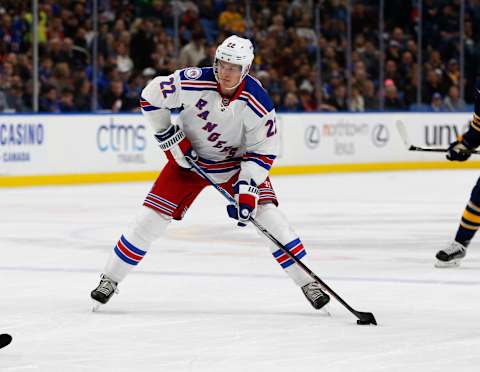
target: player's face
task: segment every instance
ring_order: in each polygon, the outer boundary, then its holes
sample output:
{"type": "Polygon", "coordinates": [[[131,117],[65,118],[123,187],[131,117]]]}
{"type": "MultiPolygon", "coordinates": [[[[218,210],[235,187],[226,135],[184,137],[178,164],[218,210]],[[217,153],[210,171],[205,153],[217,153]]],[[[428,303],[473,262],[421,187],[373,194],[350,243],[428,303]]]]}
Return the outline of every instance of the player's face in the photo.
{"type": "Polygon", "coordinates": [[[241,77],[241,67],[242,66],[223,61],[219,61],[218,68],[218,74],[220,86],[225,89],[231,89],[236,86],[239,82],[241,77]]]}

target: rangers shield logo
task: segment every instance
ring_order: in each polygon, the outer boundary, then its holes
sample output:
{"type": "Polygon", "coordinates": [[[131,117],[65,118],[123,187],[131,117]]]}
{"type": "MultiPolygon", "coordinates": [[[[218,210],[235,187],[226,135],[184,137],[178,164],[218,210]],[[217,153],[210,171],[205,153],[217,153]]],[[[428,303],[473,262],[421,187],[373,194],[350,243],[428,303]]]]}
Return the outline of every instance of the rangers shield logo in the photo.
{"type": "Polygon", "coordinates": [[[190,67],[192,68],[187,68],[185,71],[185,77],[188,79],[192,80],[196,80],[202,75],[202,71],[200,68],[196,67],[190,67]]]}

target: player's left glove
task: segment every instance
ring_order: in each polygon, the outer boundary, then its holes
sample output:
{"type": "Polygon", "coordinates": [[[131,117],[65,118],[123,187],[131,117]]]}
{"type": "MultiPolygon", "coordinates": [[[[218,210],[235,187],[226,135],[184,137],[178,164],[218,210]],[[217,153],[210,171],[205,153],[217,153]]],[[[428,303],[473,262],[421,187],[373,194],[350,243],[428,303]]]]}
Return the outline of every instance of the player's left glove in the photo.
{"type": "Polygon", "coordinates": [[[259,196],[259,191],[254,181],[250,179],[250,183],[244,180],[238,180],[233,186],[235,197],[238,207],[235,205],[227,205],[227,211],[228,215],[232,218],[238,220],[238,226],[246,226],[250,218],[251,217],[255,217],[257,204],[259,196]]]}
{"type": "Polygon", "coordinates": [[[448,147],[446,158],[451,161],[466,161],[470,157],[472,152],[476,148],[469,145],[469,143],[465,141],[462,137],[459,137],[458,140],[450,144],[449,149],[448,147]]]}

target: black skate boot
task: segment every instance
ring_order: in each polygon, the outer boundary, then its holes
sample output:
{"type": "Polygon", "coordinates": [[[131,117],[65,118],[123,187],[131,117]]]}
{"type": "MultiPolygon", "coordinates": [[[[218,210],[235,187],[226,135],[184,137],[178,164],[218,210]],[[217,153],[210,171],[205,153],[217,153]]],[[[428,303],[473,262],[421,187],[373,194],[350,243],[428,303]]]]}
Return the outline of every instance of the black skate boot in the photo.
{"type": "Polygon", "coordinates": [[[459,243],[454,240],[448,247],[444,249],[439,251],[436,255],[437,260],[435,264],[436,267],[441,268],[456,267],[460,265],[460,261],[466,256],[466,247],[459,243]]]}
{"type": "Polygon", "coordinates": [[[330,297],[321,289],[320,285],[316,282],[312,282],[301,287],[304,294],[308,300],[315,309],[320,309],[326,305],[330,301],[330,297]]]}
{"type": "Polygon", "coordinates": [[[118,293],[117,286],[117,282],[114,281],[106,276],[102,274],[101,279],[99,284],[91,293],[91,298],[94,300],[93,311],[97,310],[101,304],[106,304],[113,295],[114,293],[118,293]]]}

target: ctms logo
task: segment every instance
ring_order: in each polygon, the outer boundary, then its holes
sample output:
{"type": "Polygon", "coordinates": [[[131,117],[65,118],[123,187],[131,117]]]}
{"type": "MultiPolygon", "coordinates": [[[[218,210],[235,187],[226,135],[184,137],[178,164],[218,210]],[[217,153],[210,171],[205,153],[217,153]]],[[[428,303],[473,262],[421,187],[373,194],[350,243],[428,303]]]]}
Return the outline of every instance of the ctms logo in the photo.
{"type": "Polygon", "coordinates": [[[145,129],[145,125],[134,125],[130,124],[126,125],[122,124],[115,124],[113,118],[112,118],[109,125],[103,125],[98,128],[96,137],[98,149],[103,152],[109,151],[118,152],[123,152],[142,151],[146,148],[145,129]]]}

